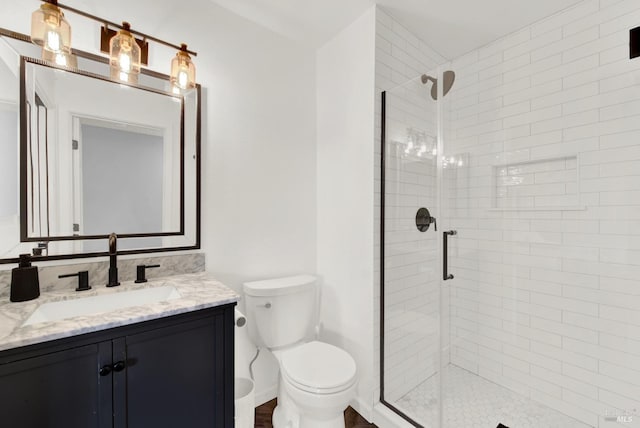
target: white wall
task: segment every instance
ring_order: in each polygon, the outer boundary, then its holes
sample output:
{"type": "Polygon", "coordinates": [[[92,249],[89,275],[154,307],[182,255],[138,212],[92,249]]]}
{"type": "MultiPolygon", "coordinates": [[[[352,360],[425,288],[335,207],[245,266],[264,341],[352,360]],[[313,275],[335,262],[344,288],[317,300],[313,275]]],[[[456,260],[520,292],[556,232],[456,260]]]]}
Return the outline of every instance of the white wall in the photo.
{"type": "Polygon", "coordinates": [[[366,417],[370,416],[373,399],[373,381],[376,368],[373,364],[373,233],[374,214],[372,210],[374,181],[372,146],[374,127],[375,7],[371,9],[317,51],[317,205],[318,215],[317,244],[318,273],[323,279],[321,318],[324,323],[323,339],[342,347],[352,354],[356,360],[359,372],[358,397],[353,407],[366,417]]]}
{"type": "MultiPolygon", "coordinates": [[[[207,258],[207,269],[223,282],[239,291],[244,281],[304,273],[315,273],[316,202],[315,197],[315,60],[313,52],[203,0],[198,2],[197,15],[184,20],[184,28],[190,28],[190,33],[179,37],[207,41],[198,57],[198,79],[205,90],[206,103],[203,108],[203,245],[207,258]]],[[[256,364],[256,394],[259,401],[275,397],[278,368],[272,356],[264,351],[256,364]]],[[[245,336],[238,335],[237,372],[248,374],[248,363],[256,351],[245,336]]]]}
{"type": "MultiPolygon", "coordinates": [[[[239,290],[243,281],[304,272],[315,273],[316,247],[315,57],[313,51],[235,15],[206,0],[191,0],[159,9],[156,2],[116,0],[106,5],[94,0],[72,1],[68,4],[117,22],[126,19],[136,28],[175,43],[186,42],[196,52],[197,80],[203,86],[202,139],[203,150],[202,201],[203,248],[207,258],[207,270],[230,286],[239,290]]],[[[40,5],[39,0],[20,2],[0,0],[0,26],[24,33],[29,33],[30,13],[40,5]]],[[[68,13],[73,29],[73,43],[77,48],[96,52],[97,32],[93,25],[68,13]]],[[[257,363],[257,394],[269,399],[277,378],[277,365],[265,354],[257,363]]],[[[152,68],[168,74],[170,58],[176,53],[155,45],[150,52],[152,68]]],[[[247,375],[247,365],[255,350],[246,337],[239,335],[238,372],[247,375]]]]}

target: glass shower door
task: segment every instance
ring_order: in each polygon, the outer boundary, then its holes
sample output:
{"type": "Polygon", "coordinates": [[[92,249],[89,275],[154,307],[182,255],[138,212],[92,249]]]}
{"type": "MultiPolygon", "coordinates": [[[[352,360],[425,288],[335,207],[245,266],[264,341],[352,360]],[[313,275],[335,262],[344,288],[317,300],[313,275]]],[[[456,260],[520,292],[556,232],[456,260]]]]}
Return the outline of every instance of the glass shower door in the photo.
{"type": "Polygon", "coordinates": [[[381,391],[382,401],[415,426],[438,427],[440,418],[439,399],[441,300],[440,289],[442,272],[439,194],[438,127],[438,105],[431,95],[432,82],[418,78],[383,94],[382,196],[381,260],[383,264],[381,271],[381,391]]]}

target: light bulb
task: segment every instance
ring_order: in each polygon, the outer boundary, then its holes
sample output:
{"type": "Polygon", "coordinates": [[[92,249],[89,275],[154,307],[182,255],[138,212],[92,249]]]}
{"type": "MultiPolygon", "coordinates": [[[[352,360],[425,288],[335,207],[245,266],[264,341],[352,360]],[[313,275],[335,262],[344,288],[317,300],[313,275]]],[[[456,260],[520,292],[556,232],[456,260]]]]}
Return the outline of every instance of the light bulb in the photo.
{"type": "Polygon", "coordinates": [[[118,60],[120,70],[123,72],[127,73],[131,71],[131,58],[129,54],[127,53],[120,53],[118,60]]]}
{"type": "Polygon", "coordinates": [[[435,156],[437,155],[437,148],[434,147],[432,150],[432,155],[435,156]]]}
{"type": "Polygon", "coordinates": [[[461,167],[462,165],[463,167],[463,160],[461,159],[459,160],[457,165],[461,167]]]}
{"type": "Polygon", "coordinates": [[[129,80],[129,76],[126,72],[122,71],[119,74],[119,80],[127,82],[129,80]]]}
{"type": "Polygon", "coordinates": [[[189,75],[188,77],[188,72],[181,70],[178,74],[177,82],[179,87],[184,88],[186,88],[188,83],[189,75]]]}
{"type": "Polygon", "coordinates": [[[63,66],[67,66],[67,60],[66,55],[59,53],[57,53],[55,57],[55,63],[58,65],[63,66]]]}
{"type": "Polygon", "coordinates": [[[46,34],[45,44],[44,48],[51,51],[56,52],[60,52],[61,48],[61,40],[60,35],[57,31],[49,30],[46,34]]]}
{"type": "Polygon", "coordinates": [[[56,53],[48,50],[43,50],[43,60],[54,63],[58,66],[64,67],[77,68],[77,60],[76,56],[72,53],[64,50],[60,52],[56,53]]]}

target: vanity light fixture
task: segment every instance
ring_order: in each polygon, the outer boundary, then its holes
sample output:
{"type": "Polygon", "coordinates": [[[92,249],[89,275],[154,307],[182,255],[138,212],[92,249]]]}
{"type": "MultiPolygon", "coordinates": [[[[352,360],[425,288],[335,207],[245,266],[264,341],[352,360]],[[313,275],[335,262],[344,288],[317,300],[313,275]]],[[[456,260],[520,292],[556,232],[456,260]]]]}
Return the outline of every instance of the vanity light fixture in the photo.
{"type": "Polygon", "coordinates": [[[72,61],[71,44],[71,28],[58,4],[57,0],[44,0],[43,4],[37,10],[32,13],[31,27],[31,36],[32,42],[42,47],[42,59],[52,61],[59,65],[66,66],[70,66],[72,61]]]}
{"type": "Polygon", "coordinates": [[[131,32],[131,28],[129,23],[123,22],[122,27],[110,41],[110,70],[112,79],[130,83],[137,83],[140,71],[141,59],[141,50],[131,32]]]}
{"type": "Polygon", "coordinates": [[[193,88],[195,87],[195,66],[188,52],[186,44],[182,44],[180,49],[172,60],[171,65],[171,69],[170,80],[175,92],[177,92],[193,88]]]}
{"type": "Polygon", "coordinates": [[[40,0],[44,3],[32,15],[31,40],[43,48],[43,59],[63,66],[77,68],[77,60],[71,50],[71,28],[64,16],[62,9],[103,24],[101,31],[101,50],[109,54],[110,74],[112,79],[134,84],[137,83],[142,64],[148,64],[148,40],[178,50],[178,52],[171,62],[170,79],[173,91],[178,93],[195,87],[195,65],[190,57],[197,56],[196,52],[187,49],[186,43],[179,46],[140,32],[134,31],[128,23],[124,22],[120,25],[71,7],[62,4],[55,0],[40,0]]]}

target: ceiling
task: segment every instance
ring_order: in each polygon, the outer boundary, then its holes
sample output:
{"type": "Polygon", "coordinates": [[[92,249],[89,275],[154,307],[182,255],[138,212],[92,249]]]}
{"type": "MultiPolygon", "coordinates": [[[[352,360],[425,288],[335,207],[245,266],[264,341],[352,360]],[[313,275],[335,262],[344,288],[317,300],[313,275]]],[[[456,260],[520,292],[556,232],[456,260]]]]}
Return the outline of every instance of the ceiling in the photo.
{"type": "Polygon", "coordinates": [[[219,5],[285,36],[315,47],[322,45],[359,16],[374,3],[380,5],[406,27],[446,58],[452,59],[562,10],[583,0],[377,0],[211,0],[219,5]]]}

